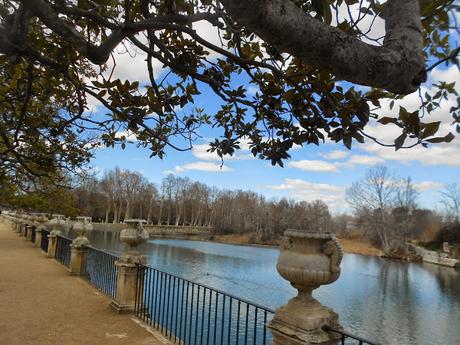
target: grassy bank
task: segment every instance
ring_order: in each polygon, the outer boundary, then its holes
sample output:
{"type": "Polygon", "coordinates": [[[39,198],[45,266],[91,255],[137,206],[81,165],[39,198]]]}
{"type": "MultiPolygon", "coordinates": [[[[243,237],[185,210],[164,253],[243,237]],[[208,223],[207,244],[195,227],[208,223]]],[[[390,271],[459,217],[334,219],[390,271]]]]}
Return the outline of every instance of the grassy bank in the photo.
{"type": "MultiPolygon", "coordinates": [[[[340,242],[343,248],[345,253],[350,253],[371,256],[382,256],[382,251],[374,246],[368,242],[364,240],[354,239],[347,239],[339,238],[339,242],[340,242]]],[[[255,242],[252,240],[250,235],[241,235],[234,234],[230,235],[217,235],[213,236],[212,241],[215,242],[232,244],[247,245],[255,245],[274,246],[278,246],[278,241],[266,242],[261,243],[259,242],[255,242]]]]}

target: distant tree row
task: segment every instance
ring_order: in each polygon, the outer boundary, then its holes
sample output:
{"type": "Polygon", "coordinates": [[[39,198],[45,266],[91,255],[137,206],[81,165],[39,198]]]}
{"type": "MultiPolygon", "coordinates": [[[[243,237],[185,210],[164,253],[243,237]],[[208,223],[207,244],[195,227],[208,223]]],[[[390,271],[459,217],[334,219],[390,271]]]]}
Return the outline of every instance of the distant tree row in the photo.
{"type": "Polygon", "coordinates": [[[128,218],[145,218],[149,224],[199,227],[211,228],[220,233],[252,233],[258,237],[269,239],[279,237],[286,228],[316,229],[323,231],[332,231],[332,219],[328,207],[323,201],[301,202],[286,199],[276,200],[268,200],[263,196],[251,191],[238,191],[221,190],[187,178],[170,175],[164,178],[159,188],[150,182],[138,172],[116,168],[105,173],[102,178],[86,180],[74,190],[76,207],[80,209],[81,213],[106,222],[118,223],[128,218]]]}
{"type": "Polygon", "coordinates": [[[402,179],[383,165],[368,170],[362,179],[353,183],[346,193],[346,198],[352,209],[352,214],[331,215],[327,205],[321,199],[310,202],[282,198],[278,200],[270,199],[251,191],[218,189],[185,177],[167,175],[158,186],[150,182],[139,172],[117,168],[106,172],[101,178],[90,178],[78,183],[76,188],[72,189],[52,184],[39,186],[40,192],[22,192],[12,185],[0,192],[0,205],[50,213],[62,213],[68,216],[83,215],[91,216],[94,220],[109,223],[119,223],[131,218],[142,218],[152,225],[206,227],[219,234],[237,234],[248,235],[256,242],[269,242],[279,239],[286,229],[291,228],[334,232],[344,236],[365,238],[381,248],[389,256],[407,255],[407,243],[414,238],[440,245],[444,241],[460,242],[460,183],[447,184],[441,192],[442,215],[432,210],[421,208],[418,202],[419,192],[409,177],[402,179]]]}

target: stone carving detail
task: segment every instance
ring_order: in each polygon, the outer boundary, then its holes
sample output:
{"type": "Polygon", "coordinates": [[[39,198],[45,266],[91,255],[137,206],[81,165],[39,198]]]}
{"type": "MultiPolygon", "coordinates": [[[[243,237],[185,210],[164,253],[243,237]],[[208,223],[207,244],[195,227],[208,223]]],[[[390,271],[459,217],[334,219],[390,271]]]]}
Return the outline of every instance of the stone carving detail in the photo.
{"type": "Polygon", "coordinates": [[[342,248],[338,242],[337,239],[334,238],[329,241],[323,244],[322,250],[324,254],[328,255],[331,258],[330,263],[330,269],[332,273],[336,273],[340,274],[340,264],[342,260],[343,256],[343,252],[342,248]]]}
{"type": "Polygon", "coordinates": [[[138,245],[146,241],[149,237],[148,232],[144,229],[143,225],[147,221],[139,219],[132,219],[124,221],[128,227],[122,230],[120,234],[120,240],[128,245],[128,249],[125,251],[119,261],[128,264],[145,263],[145,257],[141,255],[137,249],[138,245]]]}
{"type": "Polygon", "coordinates": [[[284,238],[281,240],[280,247],[283,250],[287,250],[291,248],[292,246],[292,240],[289,238],[284,238]]]}
{"type": "Polygon", "coordinates": [[[331,334],[323,331],[322,327],[326,325],[336,329],[341,329],[337,315],[333,310],[322,305],[312,297],[312,291],[322,285],[331,283],[337,280],[340,274],[340,265],[343,255],[341,246],[332,233],[295,230],[286,230],[280,245],[281,252],[277,264],[277,269],[281,276],[290,282],[298,291],[298,295],[292,299],[285,305],[276,310],[274,318],[269,325],[273,335],[273,345],[294,345],[323,344],[330,343],[339,338],[339,334],[331,334]]]}

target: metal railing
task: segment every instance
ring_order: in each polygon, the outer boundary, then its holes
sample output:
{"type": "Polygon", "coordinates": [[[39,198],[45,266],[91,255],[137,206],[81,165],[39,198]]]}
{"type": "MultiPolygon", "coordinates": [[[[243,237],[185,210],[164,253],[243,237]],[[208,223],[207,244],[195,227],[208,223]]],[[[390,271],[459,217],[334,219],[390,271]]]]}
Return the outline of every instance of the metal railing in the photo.
{"type": "Polygon", "coordinates": [[[136,316],[149,325],[156,328],[175,343],[190,345],[266,345],[271,343],[271,334],[267,328],[268,322],[272,319],[274,312],[267,308],[206,286],[158,270],[148,266],[138,265],[135,311],[136,316]]]}
{"type": "Polygon", "coordinates": [[[31,230],[31,242],[34,243],[35,243],[36,237],[36,229],[34,225],[31,230]]]}
{"type": "Polygon", "coordinates": [[[371,341],[351,334],[345,331],[341,330],[337,330],[330,327],[326,325],[327,326],[323,326],[323,330],[326,332],[331,333],[336,333],[340,335],[341,336],[340,341],[339,339],[341,345],[350,345],[354,344],[363,345],[381,345],[379,344],[371,341]],[[348,341],[352,339],[352,342],[348,341]]]}
{"type": "Polygon", "coordinates": [[[42,250],[46,253],[48,252],[49,237],[48,239],[48,237],[50,233],[50,231],[46,230],[42,230],[41,233],[41,241],[40,246],[42,250]]]}
{"type": "Polygon", "coordinates": [[[56,239],[57,240],[56,245],[55,259],[62,264],[67,267],[70,267],[70,263],[71,249],[72,240],[69,238],[65,237],[61,235],[58,235],[56,239]]]}
{"type": "Polygon", "coordinates": [[[85,269],[89,282],[99,290],[113,299],[115,297],[117,272],[115,262],[118,258],[117,256],[99,249],[96,249],[92,247],[87,247],[88,252],[85,269]]]}

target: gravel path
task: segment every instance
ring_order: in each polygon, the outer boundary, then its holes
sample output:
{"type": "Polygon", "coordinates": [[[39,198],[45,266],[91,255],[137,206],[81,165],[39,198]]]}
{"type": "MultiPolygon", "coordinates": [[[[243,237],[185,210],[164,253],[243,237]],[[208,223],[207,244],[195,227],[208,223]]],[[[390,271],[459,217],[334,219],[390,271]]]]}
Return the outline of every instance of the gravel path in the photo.
{"type": "Polygon", "coordinates": [[[0,220],[0,345],[7,345],[125,345],[151,345],[170,344],[159,334],[148,330],[137,324],[133,316],[124,314],[120,315],[109,307],[109,299],[90,285],[83,279],[69,275],[64,267],[53,259],[46,258],[42,251],[24,238],[13,232],[0,220]]]}

